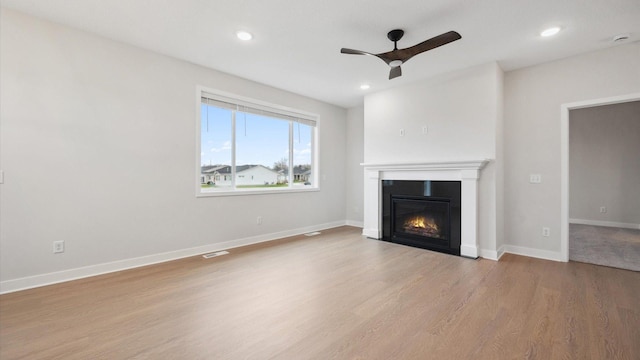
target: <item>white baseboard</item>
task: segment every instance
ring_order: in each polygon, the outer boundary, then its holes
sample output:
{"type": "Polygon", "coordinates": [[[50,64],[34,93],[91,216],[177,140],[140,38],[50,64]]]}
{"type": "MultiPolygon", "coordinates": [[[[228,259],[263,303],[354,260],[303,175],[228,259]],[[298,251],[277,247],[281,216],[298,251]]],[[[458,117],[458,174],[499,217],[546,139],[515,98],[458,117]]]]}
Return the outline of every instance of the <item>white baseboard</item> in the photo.
{"type": "Polygon", "coordinates": [[[497,252],[495,251],[483,249],[480,249],[479,252],[479,257],[484,258],[482,259],[494,260],[494,261],[498,259],[497,256],[497,252]]]}
{"type": "Polygon", "coordinates": [[[571,218],[573,219],[569,219],[569,223],[574,224],[588,225],[597,226],[611,227],[631,229],[640,229],[640,224],[615,222],[609,221],[588,220],[584,219],[575,219],[571,218]]]}
{"type": "Polygon", "coordinates": [[[460,254],[461,256],[475,259],[479,256],[479,249],[477,246],[473,246],[462,244],[460,247],[460,254]]]}
{"type": "Polygon", "coordinates": [[[503,253],[508,253],[525,256],[542,259],[563,262],[563,260],[560,252],[530,248],[512,245],[503,245],[501,248],[503,253]]]}
{"type": "Polygon", "coordinates": [[[238,239],[191,248],[139,257],[121,260],[78,268],[9,280],[0,282],[0,294],[3,294],[84,278],[119,271],[165,262],[212,252],[265,242],[306,233],[347,225],[345,220],[328,223],[273,233],[238,239]]]}
{"type": "Polygon", "coordinates": [[[354,227],[362,228],[364,227],[364,223],[361,221],[347,220],[346,223],[346,225],[354,227]]]}
{"type": "Polygon", "coordinates": [[[480,249],[480,253],[479,256],[485,259],[493,260],[497,262],[504,253],[504,246],[502,246],[496,251],[494,250],[480,249]]]}
{"type": "Polygon", "coordinates": [[[380,239],[381,237],[380,231],[377,229],[367,229],[363,228],[362,235],[367,236],[365,237],[376,239],[380,239]]]}

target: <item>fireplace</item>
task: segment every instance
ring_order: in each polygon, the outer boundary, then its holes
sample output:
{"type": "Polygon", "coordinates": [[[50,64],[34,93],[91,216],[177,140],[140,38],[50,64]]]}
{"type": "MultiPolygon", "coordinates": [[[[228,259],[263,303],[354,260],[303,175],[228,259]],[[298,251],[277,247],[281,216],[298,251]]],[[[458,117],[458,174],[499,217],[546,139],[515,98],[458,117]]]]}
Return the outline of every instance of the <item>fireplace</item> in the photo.
{"type": "Polygon", "coordinates": [[[383,180],[382,184],[383,194],[383,235],[382,240],[456,255],[460,255],[461,231],[460,227],[461,207],[460,200],[461,190],[459,181],[395,181],[383,180]]]}
{"type": "Polygon", "coordinates": [[[389,189],[405,182],[402,186],[410,189],[411,193],[399,194],[407,196],[448,197],[454,199],[450,202],[451,218],[452,224],[450,229],[451,251],[465,257],[477,258],[479,254],[478,237],[478,182],[480,175],[480,170],[491,160],[481,160],[431,162],[419,163],[364,163],[365,179],[364,183],[363,234],[368,238],[392,241],[390,221],[391,206],[389,189]],[[439,195],[440,184],[430,188],[426,184],[438,184],[439,180],[459,183],[460,193],[456,196],[449,196],[439,195]]]}

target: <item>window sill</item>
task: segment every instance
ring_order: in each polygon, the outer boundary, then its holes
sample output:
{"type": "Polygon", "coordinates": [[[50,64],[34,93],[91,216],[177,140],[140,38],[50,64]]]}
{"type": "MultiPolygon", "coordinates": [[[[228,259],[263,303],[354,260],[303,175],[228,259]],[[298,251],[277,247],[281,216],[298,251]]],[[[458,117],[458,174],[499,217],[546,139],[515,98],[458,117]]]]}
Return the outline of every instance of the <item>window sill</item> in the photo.
{"type": "Polygon", "coordinates": [[[244,189],[240,189],[225,191],[222,190],[218,191],[203,192],[198,190],[195,196],[199,198],[214,197],[236,196],[257,195],[261,195],[276,194],[289,193],[317,192],[321,190],[318,186],[313,188],[296,188],[276,189],[268,190],[244,189]]]}

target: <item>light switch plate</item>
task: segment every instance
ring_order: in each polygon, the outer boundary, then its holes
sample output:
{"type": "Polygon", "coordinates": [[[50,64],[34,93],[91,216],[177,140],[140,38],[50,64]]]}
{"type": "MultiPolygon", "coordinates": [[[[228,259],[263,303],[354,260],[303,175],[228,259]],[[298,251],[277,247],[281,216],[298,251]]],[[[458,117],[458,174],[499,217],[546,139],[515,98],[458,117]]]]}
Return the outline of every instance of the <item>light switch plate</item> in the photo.
{"type": "Polygon", "coordinates": [[[538,184],[542,182],[541,174],[530,174],[529,182],[533,184],[538,184]]]}

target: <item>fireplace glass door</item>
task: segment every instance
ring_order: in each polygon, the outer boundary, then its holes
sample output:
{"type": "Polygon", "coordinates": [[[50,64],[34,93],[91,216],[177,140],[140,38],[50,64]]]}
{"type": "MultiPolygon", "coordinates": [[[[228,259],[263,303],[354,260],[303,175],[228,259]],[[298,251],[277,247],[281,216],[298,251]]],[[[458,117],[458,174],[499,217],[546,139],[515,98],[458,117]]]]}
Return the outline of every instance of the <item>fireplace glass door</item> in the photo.
{"type": "Polygon", "coordinates": [[[450,200],[430,197],[404,196],[392,196],[391,217],[391,227],[392,239],[397,241],[414,243],[419,246],[449,247],[451,224],[451,217],[450,200]]]}

